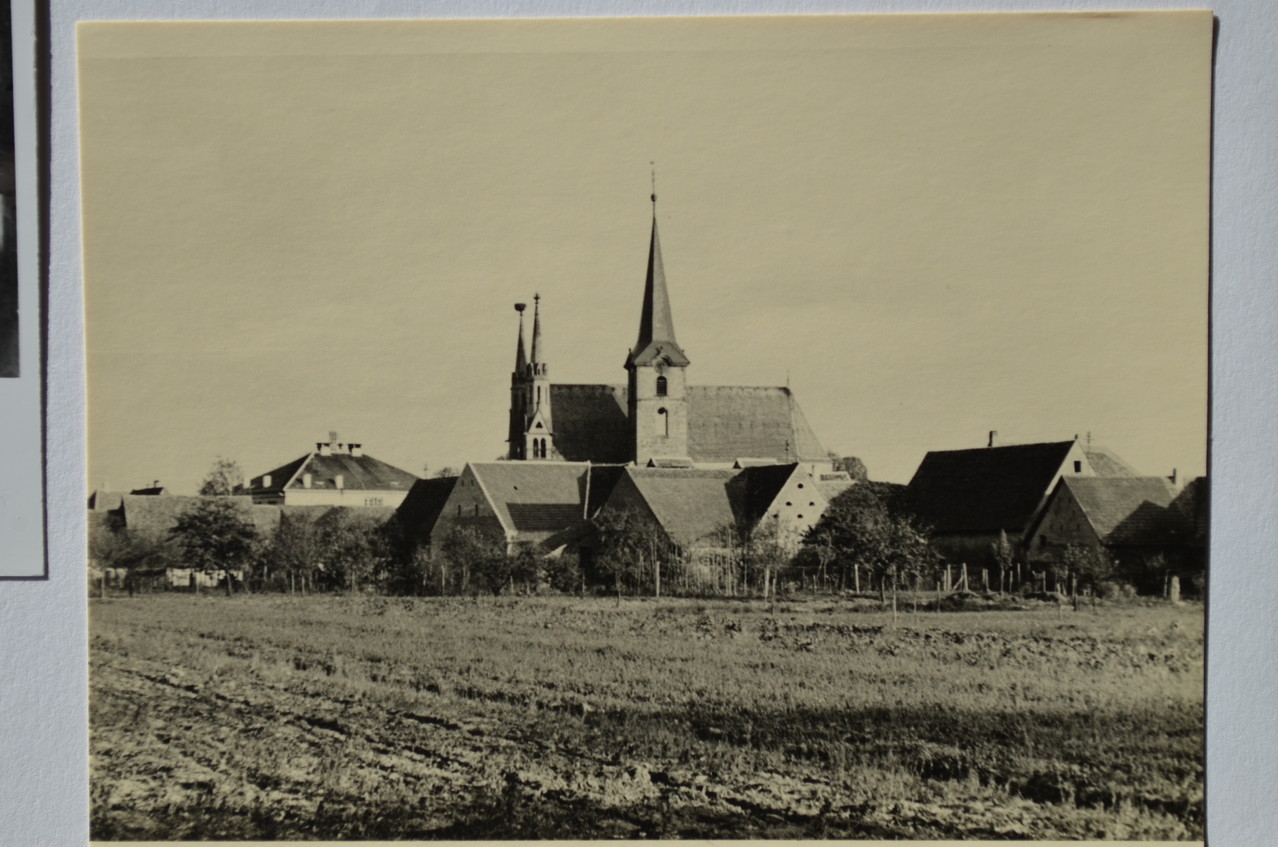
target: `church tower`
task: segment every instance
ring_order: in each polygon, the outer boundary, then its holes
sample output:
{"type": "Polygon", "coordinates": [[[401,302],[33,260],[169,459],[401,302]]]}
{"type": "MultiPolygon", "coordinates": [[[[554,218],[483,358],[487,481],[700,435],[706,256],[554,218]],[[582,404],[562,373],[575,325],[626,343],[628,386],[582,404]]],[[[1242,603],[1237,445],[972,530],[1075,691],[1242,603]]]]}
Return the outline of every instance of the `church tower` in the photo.
{"type": "Polygon", "coordinates": [[[656,196],[654,185],[651,240],[638,340],[624,364],[628,372],[628,408],[633,437],[635,462],[641,465],[654,458],[685,458],[689,456],[686,369],[690,362],[676,340],[660,247],[656,214],[656,196]]]}
{"type": "Polygon", "coordinates": [[[539,310],[540,294],[534,294],[534,318],[530,359],[527,369],[529,376],[529,409],[526,432],[524,457],[538,460],[559,458],[554,447],[551,413],[550,384],[542,337],[539,310]]]}
{"type": "Polygon", "coordinates": [[[521,460],[527,458],[525,436],[527,429],[530,410],[531,381],[525,349],[523,314],[526,308],[526,303],[515,303],[515,309],[519,314],[519,329],[515,364],[511,380],[511,398],[507,458],[511,460],[521,460]]]}

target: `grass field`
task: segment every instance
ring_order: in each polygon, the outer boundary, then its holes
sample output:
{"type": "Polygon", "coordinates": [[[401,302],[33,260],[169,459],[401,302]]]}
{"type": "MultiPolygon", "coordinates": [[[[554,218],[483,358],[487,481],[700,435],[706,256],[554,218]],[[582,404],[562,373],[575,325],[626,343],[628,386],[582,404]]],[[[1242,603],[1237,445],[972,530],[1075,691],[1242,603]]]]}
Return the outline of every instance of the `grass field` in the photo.
{"type": "Polygon", "coordinates": [[[1132,838],[1202,838],[1203,624],[1202,606],[1111,606],[1060,613],[1053,604],[1025,610],[904,614],[892,628],[889,616],[828,599],[786,603],[545,598],[495,600],[158,595],[95,601],[91,608],[92,825],[94,838],[458,838],[571,837],[1132,838]]]}

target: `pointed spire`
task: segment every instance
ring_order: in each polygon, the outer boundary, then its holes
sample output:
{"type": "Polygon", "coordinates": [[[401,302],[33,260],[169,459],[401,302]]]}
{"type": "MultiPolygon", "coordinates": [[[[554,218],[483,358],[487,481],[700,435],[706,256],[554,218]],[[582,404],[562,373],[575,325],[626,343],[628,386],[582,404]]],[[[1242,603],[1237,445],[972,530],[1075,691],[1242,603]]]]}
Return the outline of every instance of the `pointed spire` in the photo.
{"type": "Polygon", "coordinates": [[[519,315],[519,327],[517,348],[515,369],[515,373],[522,375],[526,369],[527,363],[527,359],[525,354],[524,325],[523,314],[526,308],[526,303],[516,303],[515,308],[519,315]]]}
{"type": "Polygon", "coordinates": [[[653,214],[649,255],[638,339],[631,358],[632,363],[641,359],[648,361],[662,354],[674,364],[685,365],[689,362],[676,340],[660,245],[656,213],[655,175],[652,198],[653,214]]]}
{"type": "Polygon", "coordinates": [[[539,313],[539,304],[540,296],[538,292],[534,297],[534,319],[530,362],[535,366],[543,363],[542,358],[542,352],[541,331],[539,313]]]}

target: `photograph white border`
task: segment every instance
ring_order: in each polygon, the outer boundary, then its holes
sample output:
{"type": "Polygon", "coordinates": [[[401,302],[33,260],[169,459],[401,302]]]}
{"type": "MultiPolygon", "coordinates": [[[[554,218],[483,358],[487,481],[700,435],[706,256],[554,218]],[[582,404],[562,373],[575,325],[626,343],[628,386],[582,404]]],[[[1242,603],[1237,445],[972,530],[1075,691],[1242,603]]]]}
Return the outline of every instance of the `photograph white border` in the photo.
{"type": "MultiPolygon", "coordinates": [[[[1096,11],[1204,8],[1201,2],[1126,0],[1120,3],[947,0],[836,2],[761,0],[670,2],[631,0],[610,3],[369,0],[325,0],[301,4],[284,0],[61,0],[51,3],[52,106],[47,478],[49,579],[0,583],[0,842],[16,844],[82,844],[88,837],[87,736],[87,609],[85,567],[85,421],[75,29],[79,20],[326,19],[899,12],[1096,11]]],[[[1278,69],[1271,48],[1278,40],[1278,10],[1266,0],[1218,0],[1212,6],[1218,19],[1213,162],[1212,343],[1212,401],[1211,422],[1212,532],[1208,667],[1208,834],[1214,847],[1268,843],[1278,825],[1272,787],[1278,780],[1277,646],[1278,577],[1271,561],[1278,544],[1278,460],[1273,449],[1278,333],[1278,238],[1278,69]]]]}

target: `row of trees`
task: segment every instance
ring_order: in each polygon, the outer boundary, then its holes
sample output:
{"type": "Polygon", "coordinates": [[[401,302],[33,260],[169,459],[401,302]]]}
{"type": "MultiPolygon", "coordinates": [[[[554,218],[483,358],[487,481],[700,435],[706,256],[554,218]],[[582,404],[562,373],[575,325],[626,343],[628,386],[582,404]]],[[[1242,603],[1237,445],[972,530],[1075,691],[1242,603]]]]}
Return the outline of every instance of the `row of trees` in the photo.
{"type": "MultiPolygon", "coordinates": [[[[620,594],[720,593],[769,595],[809,574],[813,586],[876,590],[883,601],[901,591],[932,587],[945,568],[930,544],[928,531],[908,509],[902,486],[866,481],[836,496],[819,522],[806,535],[796,556],[781,544],[770,526],[751,533],[725,526],[711,562],[689,559],[651,519],[637,512],[614,512],[596,519],[584,530],[582,555],[541,556],[528,545],[509,550],[504,535],[481,524],[455,526],[430,556],[397,519],[378,523],[349,510],[333,509],[312,520],[287,515],[271,534],[260,533],[245,510],[230,498],[207,497],[182,514],[169,532],[156,534],[107,525],[94,529],[90,552],[97,565],[123,574],[124,585],[131,590],[162,578],[167,568],[186,568],[212,577],[232,593],[236,588],[295,592],[372,590],[398,594],[455,594],[550,589],[566,593],[597,591],[620,594]]],[[[1091,590],[1121,574],[1104,551],[1070,547],[1061,562],[1050,569],[1053,590],[1091,590]]],[[[1013,547],[1004,534],[989,552],[998,574],[994,587],[1013,587],[1003,576],[1019,572],[1013,547]]]]}

